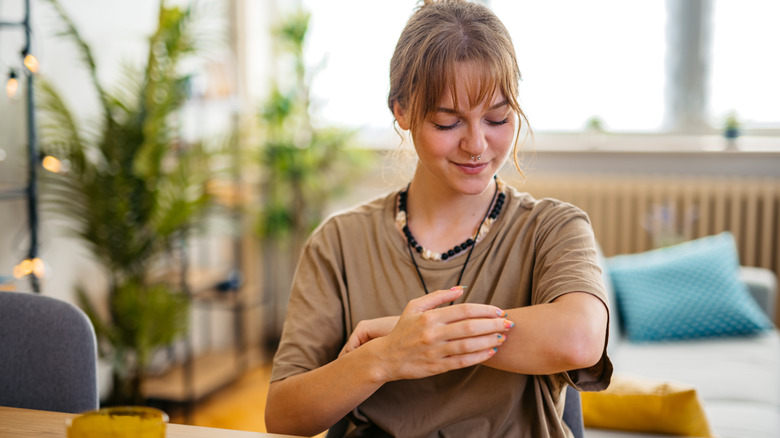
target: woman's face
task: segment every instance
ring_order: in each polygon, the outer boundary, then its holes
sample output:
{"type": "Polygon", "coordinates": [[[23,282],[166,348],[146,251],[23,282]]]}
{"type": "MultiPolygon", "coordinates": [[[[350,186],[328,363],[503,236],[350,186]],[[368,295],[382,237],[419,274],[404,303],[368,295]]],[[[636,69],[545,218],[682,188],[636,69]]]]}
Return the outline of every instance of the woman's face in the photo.
{"type": "MultiPolygon", "coordinates": [[[[440,183],[459,193],[468,194],[481,194],[507,159],[512,147],[517,123],[517,117],[500,91],[473,106],[469,102],[469,92],[476,94],[480,76],[478,68],[470,64],[460,64],[455,75],[458,81],[455,85],[458,102],[454,102],[451,93],[445,91],[431,120],[424,120],[413,135],[413,141],[420,163],[415,175],[426,184],[440,183]]],[[[401,128],[409,130],[409,124],[402,111],[396,110],[396,117],[401,128]]]]}

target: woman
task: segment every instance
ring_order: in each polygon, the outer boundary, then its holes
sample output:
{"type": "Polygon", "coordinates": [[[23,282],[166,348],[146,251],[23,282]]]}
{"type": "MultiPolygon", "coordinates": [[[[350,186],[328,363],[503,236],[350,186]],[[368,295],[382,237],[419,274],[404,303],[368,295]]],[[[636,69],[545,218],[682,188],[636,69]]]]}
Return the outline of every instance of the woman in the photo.
{"type": "Polygon", "coordinates": [[[468,436],[555,437],[571,435],[561,420],[566,385],[582,390],[601,390],[608,385],[612,368],[606,353],[608,312],[592,231],[586,215],[576,207],[551,199],[537,200],[502,183],[495,176],[517,146],[520,125],[525,119],[517,100],[520,75],[510,37],[496,16],[483,5],[456,0],[427,1],[413,14],[402,33],[391,61],[389,105],[399,128],[410,131],[419,161],[410,185],[326,220],[309,238],[297,270],[280,347],[276,355],[266,413],[268,431],[302,435],[318,434],[348,414],[357,427],[352,436],[468,436]]]}

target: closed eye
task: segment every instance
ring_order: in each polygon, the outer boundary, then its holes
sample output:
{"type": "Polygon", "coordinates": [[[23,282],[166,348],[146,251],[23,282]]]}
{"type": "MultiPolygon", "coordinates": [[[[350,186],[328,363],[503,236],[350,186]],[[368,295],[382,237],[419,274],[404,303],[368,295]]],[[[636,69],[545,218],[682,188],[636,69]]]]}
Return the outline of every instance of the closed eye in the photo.
{"type": "Polygon", "coordinates": [[[495,121],[487,120],[487,123],[492,126],[500,126],[505,124],[508,123],[509,119],[509,117],[506,118],[500,121],[495,121]]]}
{"type": "Polygon", "coordinates": [[[460,121],[458,121],[450,125],[442,125],[435,123],[433,123],[436,129],[443,131],[445,131],[453,129],[457,126],[459,125],[460,121]]]}

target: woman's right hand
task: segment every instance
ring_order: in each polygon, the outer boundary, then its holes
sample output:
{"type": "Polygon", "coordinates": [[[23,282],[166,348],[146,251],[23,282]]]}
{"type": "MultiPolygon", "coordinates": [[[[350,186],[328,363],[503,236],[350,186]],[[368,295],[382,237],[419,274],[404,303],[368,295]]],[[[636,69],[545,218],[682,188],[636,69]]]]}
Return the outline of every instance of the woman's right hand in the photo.
{"type": "Polygon", "coordinates": [[[440,290],[410,301],[392,330],[385,336],[374,339],[370,344],[378,356],[383,374],[383,380],[387,381],[422,378],[478,364],[492,357],[506,338],[506,332],[515,324],[503,318],[507,315],[503,310],[491,305],[468,303],[459,304],[440,308],[442,304],[451,303],[463,294],[463,287],[455,287],[448,290],[440,290]]]}
{"type": "Polygon", "coordinates": [[[399,319],[398,315],[360,321],[340,352],[339,357],[354,350],[373,339],[384,336],[391,332],[399,319]]]}

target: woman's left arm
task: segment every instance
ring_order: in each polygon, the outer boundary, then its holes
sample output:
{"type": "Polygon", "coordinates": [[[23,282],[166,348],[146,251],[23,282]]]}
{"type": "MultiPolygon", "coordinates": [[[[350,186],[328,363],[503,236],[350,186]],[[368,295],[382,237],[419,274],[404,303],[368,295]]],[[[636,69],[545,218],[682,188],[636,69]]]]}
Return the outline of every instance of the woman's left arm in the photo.
{"type": "Polygon", "coordinates": [[[572,292],[560,296],[549,303],[506,310],[508,319],[515,322],[515,326],[507,333],[506,340],[499,350],[497,354],[482,364],[510,372],[534,375],[543,375],[590,367],[598,363],[602,356],[605,348],[608,313],[606,306],[600,299],[590,293],[580,292],[572,292]]]}
{"type": "MultiPolygon", "coordinates": [[[[506,310],[508,319],[515,322],[515,326],[506,333],[504,342],[496,355],[482,364],[484,365],[511,372],[536,375],[556,373],[593,366],[601,359],[606,341],[607,311],[603,302],[591,294],[582,292],[575,292],[562,295],[550,303],[506,310]]],[[[388,317],[365,321],[359,324],[342,351],[341,355],[349,352],[371,340],[385,335],[394,327],[399,317],[388,317]]]]}

